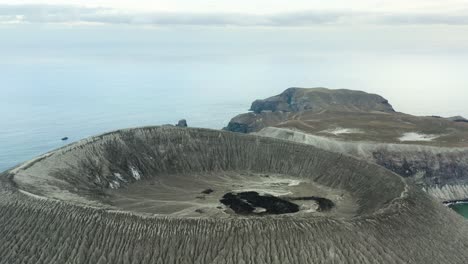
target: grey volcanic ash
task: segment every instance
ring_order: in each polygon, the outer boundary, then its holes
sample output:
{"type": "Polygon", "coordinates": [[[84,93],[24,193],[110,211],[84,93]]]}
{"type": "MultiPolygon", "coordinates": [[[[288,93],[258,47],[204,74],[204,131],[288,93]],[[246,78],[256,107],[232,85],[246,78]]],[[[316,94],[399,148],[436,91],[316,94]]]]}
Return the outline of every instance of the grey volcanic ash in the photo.
{"type": "Polygon", "coordinates": [[[468,225],[462,218],[395,174],[379,166],[341,154],[326,151],[310,146],[276,139],[212,130],[170,127],[148,127],[122,130],[86,139],[49,153],[2,174],[0,180],[0,263],[254,263],[466,263],[468,243],[468,225]]]}

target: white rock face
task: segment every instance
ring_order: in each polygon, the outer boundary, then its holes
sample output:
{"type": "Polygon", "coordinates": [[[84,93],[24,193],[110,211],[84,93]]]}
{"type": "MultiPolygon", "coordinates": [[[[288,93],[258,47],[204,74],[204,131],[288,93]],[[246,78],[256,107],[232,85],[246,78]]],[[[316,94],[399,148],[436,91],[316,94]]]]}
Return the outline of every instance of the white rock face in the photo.
{"type": "Polygon", "coordinates": [[[120,187],[120,183],[117,181],[113,181],[109,183],[109,187],[112,189],[116,189],[120,187]]]}
{"type": "Polygon", "coordinates": [[[373,142],[357,141],[345,141],[327,137],[314,135],[298,131],[283,128],[267,127],[256,133],[251,134],[262,136],[288,140],[300,143],[308,144],[323,149],[330,151],[343,153],[367,159],[372,157],[372,152],[381,149],[385,149],[390,151],[413,152],[427,152],[433,154],[437,154],[464,151],[468,151],[468,148],[450,148],[404,144],[393,144],[373,142]]]}
{"type": "Polygon", "coordinates": [[[437,135],[435,135],[423,134],[414,132],[410,132],[408,133],[404,133],[402,137],[399,138],[399,140],[403,142],[408,141],[422,141],[426,142],[431,141],[441,136],[437,135]]]}
{"type": "Polygon", "coordinates": [[[461,198],[459,197],[468,197],[468,185],[446,185],[442,186],[437,186],[433,187],[423,188],[423,190],[435,197],[439,198],[440,200],[444,200],[448,201],[453,200],[457,200],[461,198]]]}
{"type": "Polygon", "coordinates": [[[338,127],[338,128],[327,130],[322,131],[322,133],[326,133],[335,135],[337,136],[343,134],[355,134],[362,133],[364,132],[358,129],[350,128],[342,128],[338,127]]]}
{"type": "Polygon", "coordinates": [[[120,180],[124,182],[127,182],[125,180],[120,173],[114,173],[114,177],[115,176],[120,180]]]}
{"type": "Polygon", "coordinates": [[[141,175],[139,171],[134,167],[130,167],[131,171],[132,174],[135,179],[135,180],[139,180],[141,179],[141,175]]]}

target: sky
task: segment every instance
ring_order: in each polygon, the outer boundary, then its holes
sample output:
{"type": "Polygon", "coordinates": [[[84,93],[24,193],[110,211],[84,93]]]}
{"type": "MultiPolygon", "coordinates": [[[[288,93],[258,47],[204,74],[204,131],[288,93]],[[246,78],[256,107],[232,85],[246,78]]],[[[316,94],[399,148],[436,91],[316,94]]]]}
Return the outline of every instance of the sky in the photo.
{"type": "Polygon", "coordinates": [[[278,94],[288,87],[322,87],[360,90],[381,95],[390,101],[397,111],[417,115],[468,116],[467,100],[468,91],[468,0],[158,0],[0,0],[0,155],[0,171],[63,144],[59,138],[68,136],[73,140],[123,127],[172,123],[187,117],[190,126],[221,128],[235,115],[245,112],[253,100],[278,94]]]}
{"type": "Polygon", "coordinates": [[[76,1],[62,0],[0,0],[0,23],[84,23],[164,25],[241,26],[273,26],[300,27],[318,25],[343,24],[352,24],[403,25],[468,25],[468,0],[394,0],[390,1],[376,0],[296,0],[292,1],[276,0],[176,0],[80,0],[76,1]]]}
{"type": "MultiPolygon", "coordinates": [[[[229,0],[167,0],[163,1],[159,0],[76,0],[71,3],[76,6],[101,7],[147,11],[194,12],[227,12],[261,14],[272,13],[293,12],[307,10],[317,10],[334,9],[341,10],[346,9],[350,10],[371,11],[396,12],[405,12],[409,11],[420,12],[463,11],[466,7],[467,1],[459,0],[414,0],[410,1],[404,0],[329,0],[325,1],[321,0],[294,0],[290,1],[278,0],[239,0],[235,1],[229,0]]],[[[67,0],[1,0],[0,3],[12,5],[22,4],[53,5],[70,5],[71,1],[67,0]]]]}
{"type": "MultiPolygon", "coordinates": [[[[335,60],[335,64],[328,65],[330,72],[337,71],[342,63],[347,63],[354,72],[360,69],[363,73],[345,81],[342,74],[314,76],[316,82],[298,82],[306,87],[327,85],[344,88],[357,88],[386,95],[394,93],[396,98],[403,101],[400,106],[409,105],[409,113],[428,113],[434,110],[431,102],[439,98],[442,91],[439,87],[445,87],[446,94],[456,95],[468,93],[466,73],[468,52],[468,0],[235,0],[10,0],[0,0],[0,56],[5,65],[30,64],[55,60],[67,63],[78,57],[70,51],[80,51],[79,59],[131,60],[187,60],[191,58],[212,58],[228,62],[227,56],[259,59],[267,61],[261,65],[277,64],[281,66],[284,60],[293,61],[298,65],[313,55],[335,60]],[[412,110],[416,107],[410,99],[424,95],[428,98],[420,110],[412,110]],[[402,88],[408,90],[409,96],[401,97],[402,88]],[[156,45],[162,54],[153,55],[156,45]],[[378,68],[379,74],[365,74],[378,68]],[[338,63],[342,57],[346,62],[338,63]],[[326,80],[338,80],[331,83],[326,80]]],[[[459,95],[447,100],[459,102],[451,113],[462,110],[464,103],[459,95]]],[[[292,86],[295,79],[309,80],[303,76],[290,77],[292,86]]],[[[265,91],[265,96],[272,92],[265,91]]]]}

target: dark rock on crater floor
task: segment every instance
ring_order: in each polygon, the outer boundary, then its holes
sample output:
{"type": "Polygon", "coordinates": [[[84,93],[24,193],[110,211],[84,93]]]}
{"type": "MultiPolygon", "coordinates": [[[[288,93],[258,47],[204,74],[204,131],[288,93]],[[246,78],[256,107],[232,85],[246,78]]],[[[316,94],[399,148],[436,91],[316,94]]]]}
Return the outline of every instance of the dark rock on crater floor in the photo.
{"type": "Polygon", "coordinates": [[[204,190],[200,193],[206,194],[210,194],[214,192],[214,190],[210,188],[204,190]]]}
{"type": "Polygon", "coordinates": [[[270,195],[260,195],[259,193],[252,191],[247,192],[233,193],[226,193],[220,201],[225,205],[229,207],[233,210],[238,214],[260,214],[258,215],[267,214],[284,214],[297,212],[300,210],[298,205],[277,197],[270,195]],[[266,209],[259,212],[256,212],[256,208],[262,208],[266,209]]]}

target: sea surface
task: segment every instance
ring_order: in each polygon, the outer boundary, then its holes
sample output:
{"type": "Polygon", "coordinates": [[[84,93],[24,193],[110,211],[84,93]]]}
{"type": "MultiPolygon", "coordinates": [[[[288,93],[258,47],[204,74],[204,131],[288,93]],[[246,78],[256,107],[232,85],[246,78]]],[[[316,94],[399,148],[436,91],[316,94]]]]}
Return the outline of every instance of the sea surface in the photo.
{"type": "Polygon", "coordinates": [[[468,219],[468,203],[457,203],[459,204],[454,204],[449,207],[451,208],[461,215],[468,219]]]}
{"type": "Polygon", "coordinates": [[[86,137],[121,128],[151,125],[174,124],[180,119],[186,118],[189,126],[219,129],[227,125],[230,118],[247,111],[253,100],[278,94],[288,87],[321,87],[355,89],[380,94],[388,99],[397,110],[420,115],[468,115],[468,108],[465,101],[468,94],[468,49],[465,45],[463,30],[451,33],[457,35],[460,41],[452,44],[443,29],[434,36],[434,31],[399,29],[329,29],[207,28],[138,28],[127,26],[0,25],[0,172],[43,153],[86,137]],[[68,137],[69,141],[61,141],[62,137],[68,137]],[[438,42],[430,42],[436,36],[438,42]]]}

